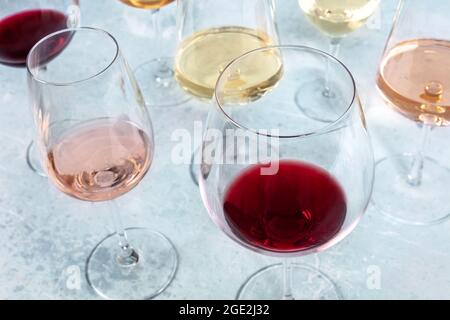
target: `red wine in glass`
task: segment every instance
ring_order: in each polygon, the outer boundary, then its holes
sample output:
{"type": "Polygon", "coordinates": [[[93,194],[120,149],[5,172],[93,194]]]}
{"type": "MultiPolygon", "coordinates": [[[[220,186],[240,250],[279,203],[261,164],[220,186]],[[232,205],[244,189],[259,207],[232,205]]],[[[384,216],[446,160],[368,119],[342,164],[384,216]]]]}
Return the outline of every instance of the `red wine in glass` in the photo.
{"type": "MultiPolygon", "coordinates": [[[[0,20],[0,63],[11,66],[23,67],[26,63],[26,57],[33,46],[41,39],[47,35],[62,29],[67,28],[67,15],[58,11],[50,9],[33,9],[19,12],[15,14],[6,17],[0,20]]],[[[69,39],[66,37],[60,39],[55,45],[51,51],[46,53],[50,57],[60,52],[66,45],[69,39]]]]}
{"type": "Polygon", "coordinates": [[[254,165],[246,169],[230,184],[225,193],[224,202],[224,209],[226,220],[235,234],[244,241],[253,245],[269,251],[284,252],[307,250],[325,243],[332,239],[340,230],[345,219],[347,207],[345,193],[339,184],[329,173],[317,166],[300,161],[282,160],[278,163],[279,169],[275,175],[261,175],[260,169],[268,165],[254,165]]]}

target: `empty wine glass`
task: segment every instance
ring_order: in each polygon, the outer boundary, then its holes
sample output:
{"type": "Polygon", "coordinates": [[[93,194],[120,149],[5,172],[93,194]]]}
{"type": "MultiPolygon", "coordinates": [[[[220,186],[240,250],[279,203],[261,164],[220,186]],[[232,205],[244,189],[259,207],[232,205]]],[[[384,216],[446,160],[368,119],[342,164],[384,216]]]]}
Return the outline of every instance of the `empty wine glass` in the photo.
{"type": "Polygon", "coordinates": [[[432,129],[450,125],[450,24],[447,13],[450,9],[450,1],[435,1],[401,0],[378,72],[377,86],[381,95],[389,106],[407,118],[417,123],[422,131],[410,136],[417,145],[417,149],[414,153],[393,155],[378,160],[376,168],[376,180],[373,197],[374,204],[382,212],[400,222],[416,225],[427,225],[439,223],[450,217],[450,205],[446,200],[450,195],[450,169],[447,165],[425,155],[426,148],[432,129]]]}
{"type": "MultiPolygon", "coordinates": [[[[240,57],[227,66],[219,78],[215,91],[216,106],[210,111],[202,146],[202,158],[199,177],[201,196],[211,218],[225,234],[242,246],[263,254],[284,257],[284,264],[277,264],[266,267],[253,274],[242,286],[236,296],[240,299],[339,299],[341,295],[331,279],[322,272],[311,267],[291,262],[288,258],[324,251],[337,243],[350,233],[358,223],[369,202],[373,181],[373,157],[363,113],[352,76],[345,66],[333,57],[319,50],[302,46],[274,46],[254,50],[240,57]],[[339,95],[334,106],[337,117],[334,122],[328,124],[308,117],[298,109],[293,99],[298,88],[297,84],[300,79],[328,63],[330,67],[332,80],[339,95]],[[253,98],[259,89],[246,86],[253,72],[267,71],[268,66],[273,69],[282,68],[283,74],[275,86],[261,89],[258,99],[253,98]],[[278,63],[254,64],[261,59],[268,59],[278,63]]],[[[304,91],[304,95],[314,95],[315,91],[304,91]]],[[[322,112],[327,113],[323,105],[322,112]]]]}
{"type": "MultiPolygon", "coordinates": [[[[135,69],[135,75],[139,83],[145,100],[152,106],[175,106],[187,101],[190,97],[178,86],[174,78],[173,63],[173,57],[160,57],[143,63],[135,69]]],[[[173,2],[175,0],[120,0],[121,2],[134,7],[148,10],[151,15],[153,31],[155,35],[151,44],[151,50],[159,55],[163,48],[163,45],[160,9],[165,6],[173,2]]]]}
{"type": "MultiPolygon", "coordinates": [[[[374,14],[378,7],[380,0],[297,0],[301,9],[305,14],[309,22],[329,38],[329,53],[336,57],[338,56],[341,42],[348,35],[364,26],[368,19],[374,14]]],[[[332,122],[335,118],[333,105],[337,94],[333,88],[333,84],[330,73],[332,71],[327,64],[323,71],[318,73],[302,82],[299,86],[311,86],[310,92],[314,88],[315,92],[315,96],[303,96],[302,94],[306,90],[299,90],[296,97],[296,102],[299,107],[307,116],[327,122],[332,122]],[[328,107],[319,114],[315,112],[317,108],[311,108],[312,103],[322,107],[328,107]],[[328,110],[328,115],[322,112],[328,110]]]]}
{"type": "MultiPolygon", "coordinates": [[[[182,88],[194,97],[210,105],[210,100],[213,96],[216,82],[220,74],[228,63],[242,54],[254,49],[278,43],[278,36],[275,21],[275,8],[273,0],[204,0],[200,1],[192,0],[179,0],[177,22],[179,42],[175,58],[175,66],[176,78],[182,88]]],[[[194,183],[198,185],[196,169],[199,162],[199,150],[192,155],[190,171],[194,183]]],[[[262,83],[266,78],[264,72],[259,72],[256,68],[253,81],[258,82],[260,77],[262,83]]]]}
{"type": "MultiPolygon", "coordinates": [[[[77,199],[93,202],[110,201],[130,191],[140,182],[150,167],[154,153],[154,144],[152,126],[141,92],[115,39],[104,30],[89,28],[61,30],[46,37],[34,46],[27,59],[29,89],[33,113],[37,129],[37,138],[49,178],[61,191],[77,199]],[[66,46],[64,51],[58,50],[62,46],[66,46]]],[[[143,228],[123,228],[117,206],[109,210],[115,224],[116,233],[106,236],[89,255],[86,266],[86,275],[89,284],[101,297],[114,299],[151,298],[162,292],[173,279],[177,266],[177,254],[171,242],[162,234],[143,228]]]]}
{"type": "MultiPolygon", "coordinates": [[[[44,0],[0,0],[0,63],[6,66],[19,67],[25,67],[27,55],[32,47],[43,37],[53,32],[63,29],[78,26],[80,14],[79,7],[79,0],[64,0],[60,1],[44,0]]],[[[26,152],[26,160],[28,165],[32,171],[44,177],[45,175],[38,157],[32,141],[28,146],[26,152]]]]}

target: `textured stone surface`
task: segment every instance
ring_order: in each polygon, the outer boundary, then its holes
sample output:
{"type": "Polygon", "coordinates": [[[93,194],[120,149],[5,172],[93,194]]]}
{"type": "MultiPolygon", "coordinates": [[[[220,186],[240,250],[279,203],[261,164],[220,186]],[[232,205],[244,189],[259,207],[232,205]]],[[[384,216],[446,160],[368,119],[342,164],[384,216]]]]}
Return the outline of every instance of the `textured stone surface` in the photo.
{"type": "MultiPolygon", "coordinates": [[[[0,299],[23,299],[38,298],[49,299],[98,298],[88,287],[83,275],[85,259],[96,243],[112,231],[108,213],[108,205],[92,205],[72,199],[60,193],[44,179],[35,175],[29,171],[24,160],[25,148],[32,135],[30,114],[26,92],[25,70],[0,66],[0,299]],[[67,287],[68,276],[78,267],[81,271],[81,289],[67,287]]],[[[171,133],[179,127],[193,131],[193,120],[203,120],[209,106],[192,101],[182,106],[151,110],[156,136],[156,158],[150,172],[136,189],[118,200],[126,226],[145,226],[161,231],[171,238],[179,251],[180,266],[175,280],[158,299],[230,299],[249,275],[257,269],[278,260],[254,253],[240,247],[228,239],[210,220],[202,204],[198,190],[191,182],[187,165],[171,165],[170,154],[173,144],[170,140],[171,133]]],[[[324,253],[295,259],[319,267],[335,280],[347,299],[450,298],[450,247],[449,222],[431,227],[411,227],[397,224],[386,218],[371,206],[360,224],[348,238],[324,253]],[[374,291],[367,283],[373,270],[380,270],[381,288],[374,291]]],[[[390,26],[396,4],[394,0],[383,1],[380,11],[368,25],[343,41],[340,57],[354,73],[366,111],[375,149],[376,159],[391,153],[400,153],[413,150],[418,134],[417,126],[387,108],[377,95],[374,85],[374,76],[390,26]]],[[[106,29],[116,36],[129,63],[134,67],[160,53],[152,51],[152,31],[148,12],[127,7],[118,1],[82,0],[82,24],[106,29]]],[[[327,39],[307,23],[294,0],[278,0],[278,23],[282,43],[303,44],[327,49],[327,39]]],[[[448,141],[449,128],[433,130],[428,153],[447,164],[450,157],[448,141]]],[[[171,54],[176,46],[175,7],[174,3],[162,10],[164,26],[165,53],[171,54]]]]}

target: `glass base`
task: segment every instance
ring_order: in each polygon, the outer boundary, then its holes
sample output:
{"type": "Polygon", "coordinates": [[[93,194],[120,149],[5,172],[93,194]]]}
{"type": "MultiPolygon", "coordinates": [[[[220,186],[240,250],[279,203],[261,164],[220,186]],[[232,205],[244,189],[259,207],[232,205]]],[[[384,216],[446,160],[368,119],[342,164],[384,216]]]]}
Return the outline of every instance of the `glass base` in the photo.
{"type": "Polygon", "coordinates": [[[48,177],[47,176],[42,166],[42,164],[37,151],[34,141],[31,141],[28,146],[26,152],[26,159],[28,167],[35,173],[40,176],[44,177],[48,177]]]}
{"type": "Polygon", "coordinates": [[[306,79],[307,81],[298,88],[295,97],[295,103],[302,113],[309,118],[326,123],[335,121],[341,115],[343,110],[336,110],[336,106],[341,105],[343,101],[339,101],[340,97],[339,94],[334,92],[330,89],[326,89],[326,81],[323,77],[316,78],[312,79],[306,79]]]}
{"type": "Polygon", "coordinates": [[[119,250],[118,238],[115,233],[110,235],[105,238],[96,246],[87,259],[86,270],[87,281],[97,294],[106,299],[151,299],[163,292],[168,286],[174,278],[178,265],[178,258],[176,250],[172,243],[163,235],[157,232],[144,228],[128,228],[126,231],[131,244],[135,248],[139,255],[139,260],[136,265],[125,267],[120,265],[117,261],[117,254],[119,250]]]}
{"type": "Polygon", "coordinates": [[[413,225],[430,225],[440,223],[450,217],[450,202],[446,201],[450,198],[450,169],[443,166],[431,158],[425,158],[424,162],[422,179],[420,184],[415,186],[408,183],[407,176],[412,164],[414,157],[410,154],[402,154],[381,159],[376,163],[375,176],[375,183],[372,198],[372,202],[379,211],[398,222],[413,225]]]}
{"type": "Polygon", "coordinates": [[[178,84],[174,76],[174,72],[172,68],[173,62],[173,58],[159,58],[144,63],[136,68],[134,72],[147,106],[175,106],[186,102],[191,98],[178,84]]]}
{"type": "MultiPolygon", "coordinates": [[[[292,295],[295,300],[335,300],[344,299],[338,288],[330,278],[319,270],[309,266],[301,264],[291,263],[292,277],[292,295]]],[[[255,273],[243,284],[239,290],[236,298],[240,300],[279,300],[283,299],[283,290],[284,272],[283,263],[268,266],[261,269],[255,273]]]]}

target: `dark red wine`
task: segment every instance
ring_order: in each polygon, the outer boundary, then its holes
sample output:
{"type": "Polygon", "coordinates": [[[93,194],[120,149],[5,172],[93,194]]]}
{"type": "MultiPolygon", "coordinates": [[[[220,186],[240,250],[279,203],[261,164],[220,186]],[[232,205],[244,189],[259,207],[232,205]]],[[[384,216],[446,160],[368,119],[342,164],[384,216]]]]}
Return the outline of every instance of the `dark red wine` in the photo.
{"type": "Polygon", "coordinates": [[[244,241],[258,247],[272,251],[296,251],[305,250],[326,243],[336,235],[344,222],[347,208],[345,194],[336,180],[324,170],[311,164],[295,161],[281,160],[279,164],[278,174],[272,175],[261,175],[259,170],[267,165],[254,165],[247,169],[230,184],[225,194],[224,201],[224,209],[226,218],[234,233],[244,241]]]}
{"type": "Polygon", "coordinates": [[[4,18],[0,22],[0,63],[12,66],[24,66],[26,63],[26,57],[33,46],[41,39],[47,35],[62,29],[67,28],[67,16],[63,13],[58,11],[47,9],[36,9],[32,10],[26,10],[4,18]]]}

